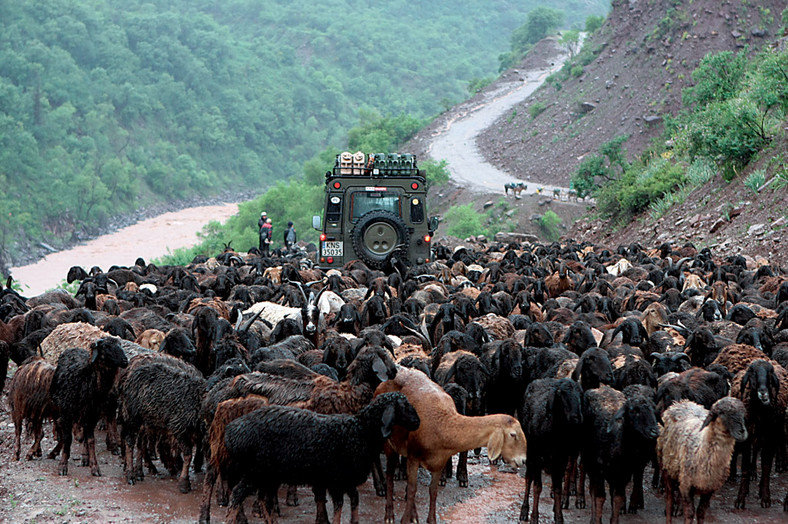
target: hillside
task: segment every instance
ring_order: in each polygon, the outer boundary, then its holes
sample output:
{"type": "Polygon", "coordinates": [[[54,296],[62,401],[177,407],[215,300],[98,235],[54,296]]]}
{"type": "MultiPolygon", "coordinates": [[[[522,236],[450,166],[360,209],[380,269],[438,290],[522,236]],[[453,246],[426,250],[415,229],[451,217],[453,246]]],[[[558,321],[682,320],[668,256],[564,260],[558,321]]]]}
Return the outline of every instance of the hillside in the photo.
{"type": "Polygon", "coordinates": [[[785,7],[784,1],[768,0],[756,3],[727,0],[696,0],[692,2],[678,2],[671,0],[614,0],[606,22],[585,44],[583,52],[533,96],[506,117],[499,120],[478,138],[478,142],[488,161],[520,179],[559,185],[568,185],[570,177],[584,156],[597,151],[599,146],[617,136],[628,135],[625,147],[633,159],[664,133],[664,116],[676,114],[681,106],[681,91],[692,84],[691,73],[707,53],[725,50],[738,50],[747,44],[753,52],[762,46],[772,43],[781,24],[779,15],[785,7]],[[533,105],[544,109],[534,118],[529,110],[533,105]]]}
{"type": "MultiPolygon", "coordinates": [[[[583,52],[559,74],[553,75],[537,92],[478,136],[475,143],[489,162],[508,173],[526,181],[567,186],[582,160],[596,153],[602,144],[618,136],[629,136],[624,145],[631,163],[648,148],[670,159],[671,151],[665,151],[665,119],[675,117],[682,108],[682,89],[693,85],[692,73],[709,52],[749,50],[752,57],[759,48],[779,43],[780,14],[785,6],[780,2],[765,2],[756,7],[744,3],[697,0],[691,3],[663,2],[613,2],[613,10],[601,29],[589,39],[583,52]]],[[[783,156],[787,146],[784,130],[788,123],[772,122],[777,131],[763,150],[728,182],[720,165],[702,187],[682,186],[681,196],[670,209],[644,213],[622,221],[600,220],[593,205],[586,211],[586,217],[565,231],[569,238],[601,242],[610,246],[638,242],[649,248],[669,241],[679,246],[691,241],[698,249],[711,246],[716,254],[727,255],[743,252],[768,257],[779,264],[788,265],[786,226],[788,218],[787,167],[783,156]],[[750,186],[762,175],[767,187],[750,186]]],[[[516,203],[521,211],[517,222],[520,232],[539,233],[532,218],[545,211],[535,206],[539,199],[524,199],[516,203]]],[[[447,113],[410,143],[425,155],[424,143],[442,124],[467,111],[473,100],[447,113]]],[[[516,77],[532,64],[545,64],[551,55],[540,51],[487,87],[492,90],[516,77]]],[[[500,197],[491,194],[469,195],[458,187],[444,193],[454,205],[474,201],[479,211],[482,202],[500,197]]],[[[552,208],[570,226],[578,217],[578,210],[553,201],[552,208]]],[[[686,174],[689,159],[679,161],[686,174]]]]}
{"type": "MultiPolygon", "coordinates": [[[[275,182],[302,173],[303,163],[328,147],[344,146],[349,128],[379,116],[400,116],[403,132],[419,128],[425,120],[467,96],[469,84],[496,75],[499,54],[507,48],[509,36],[539,1],[462,4],[444,1],[415,4],[401,0],[371,6],[355,0],[326,3],[272,0],[196,0],[114,0],[39,2],[22,0],[0,3],[0,199],[0,266],[44,253],[34,246],[41,241],[59,249],[106,228],[118,215],[165,202],[230,193],[262,192],[275,182]]],[[[605,0],[566,0],[554,6],[566,9],[566,24],[581,22],[588,14],[605,12],[605,0]]]]}

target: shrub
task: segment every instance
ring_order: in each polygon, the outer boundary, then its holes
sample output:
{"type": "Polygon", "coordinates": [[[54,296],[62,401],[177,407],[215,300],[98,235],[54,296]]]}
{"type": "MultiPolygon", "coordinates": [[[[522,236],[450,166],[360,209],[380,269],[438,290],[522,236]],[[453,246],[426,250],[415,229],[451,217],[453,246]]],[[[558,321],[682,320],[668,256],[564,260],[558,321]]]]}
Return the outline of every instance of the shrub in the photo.
{"type": "Polygon", "coordinates": [[[448,162],[445,160],[437,161],[430,159],[419,161],[420,169],[424,172],[427,186],[429,188],[447,183],[451,177],[448,169],[448,162]]]}
{"type": "Polygon", "coordinates": [[[745,187],[754,193],[757,193],[759,188],[764,184],[766,180],[765,171],[761,169],[754,171],[746,178],[744,183],[745,187]]]}
{"type": "Polygon", "coordinates": [[[481,219],[483,215],[479,214],[474,208],[472,204],[466,204],[459,206],[453,206],[447,210],[444,217],[447,227],[447,234],[461,238],[465,238],[472,235],[486,234],[481,219]]]}
{"type": "Polygon", "coordinates": [[[594,33],[596,31],[601,27],[605,19],[602,15],[589,15],[585,21],[585,30],[589,35],[594,33]]]}
{"type": "Polygon", "coordinates": [[[540,114],[545,111],[547,106],[541,101],[537,101],[530,105],[528,109],[529,114],[533,120],[540,114]]]}
{"type": "Polygon", "coordinates": [[[716,160],[723,168],[723,174],[726,180],[730,181],[739,169],[748,163],[752,156],[759,152],[768,141],[765,125],[765,116],[752,101],[740,97],[722,102],[712,102],[689,122],[688,134],[690,157],[703,156],[716,160]]]}
{"type": "Polygon", "coordinates": [[[560,217],[552,210],[548,210],[541,218],[539,222],[540,224],[540,228],[547,241],[553,242],[559,239],[561,232],[560,228],[562,221],[560,217]]]}
{"type": "Polygon", "coordinates": [[[682,167],[658,156],[646,166],[639,164],[631,166],[619,179],[604,186],[596,192],[597,202],[597,208],[603,216],[619,221],[628,220],[635,214],[648,208],[656,201],[680,187],[687,181],[682,167]]]}

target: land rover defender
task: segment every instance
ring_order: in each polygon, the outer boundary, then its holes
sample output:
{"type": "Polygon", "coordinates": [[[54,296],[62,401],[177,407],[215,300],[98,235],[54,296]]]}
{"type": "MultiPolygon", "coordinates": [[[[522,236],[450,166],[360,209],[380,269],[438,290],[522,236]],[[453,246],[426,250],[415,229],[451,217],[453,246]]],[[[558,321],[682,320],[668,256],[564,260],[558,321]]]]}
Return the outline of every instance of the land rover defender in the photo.
{"type": "Polygon", "coordinates": [[[410,154],[370,154],[345,152],[337,155],[334,168],[326,173],[324,218],[313,216],[313,227],[321,232],[316,265],[322,268],[342,267],[347,262],[356,259],[363,261],[368,267],[380,269],[393,254],[407,264],[422,264],[432,260],[431,239],[438,225],[437,217],[428,218],[426,207],[426,181],[423,172],[418,169],[415,156],[410,154]]]}

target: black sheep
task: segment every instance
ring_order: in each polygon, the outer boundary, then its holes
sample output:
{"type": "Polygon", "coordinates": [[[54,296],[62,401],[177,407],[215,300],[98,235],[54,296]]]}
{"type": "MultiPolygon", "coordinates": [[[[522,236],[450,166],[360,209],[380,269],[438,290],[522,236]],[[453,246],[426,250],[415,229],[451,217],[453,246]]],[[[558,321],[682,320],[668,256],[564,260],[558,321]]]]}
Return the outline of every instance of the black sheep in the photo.
{"type": "Polygon", "coordinates": [[[293,485],[307,484],[312,486],[317,508],[316,523],[329,523],[326,505],[326,490],[331,496],[334,507],[334,522],[339,522],[345,493],[349,495],[351,506],[351,523],[359,523],[357,486],[365,482],[382,448],[384,439],[389,437],[395,424],[409,431],[417,429],[420,421],[416,412],[402,393],[380,395],[356,415],[324,415],[301,409],[279,406],[267,406],[238,418],[226,426],[225,440],[229,461],[221,473],[233,487],[227,522],[244,521],[242,506],[244,499],[256,488],[266,497],[264,513],[270,514],[273,499],[279,486],[284,483],[293,485]]]}
{"type": "Polygon", "coordinates": [[[50,389],[52,400],[58,410],[57,429],[59,442],[63,444],[63,448],[58,471],[60,475],[67,475],[72,441],[72,430],[74,423],[82,427],[85,449],[82,460],[82,466],[89,465],[93,476],[101,476],[95,453],[95,442],[94,431],[118,368],[125,368],[129,363],[118,339],[108,336],[92,343],[90,352],[80,348],[68,348],[60,355],[50,389]]]}
{"type": "Polygon", "coordinates": [[[481,360],[491,374],[487,383],[486,406],[486,413],[502,413],[514,416],[520,406],[522,394],[525,389],[525,379],[523,369],[522,348],[514,339],[510,338],[502,341],[496,341],[484,345],[481,360]]]}
{"type": "Polygon", "coordinates": [[[603,384],[612,384],[614,380],[613,368],[605,350],[595,347],[587,350],[582,354],[572,374],[572,379],[577,381],[584,391],[600,387],[603,384]]]}
{"type": "Polygon", "coordinates": [[[126,452],[124,460],[127,482],[131,484],[142,477],[142,450],[134,463],[134,447],[140,447],[141,441],[138,437],[142,428],[157,435],[170,436],[180,447],[183,463],[178,485],[181,492],[186,494],[191,488],[188,473],[191,462],[193,447],[199,443],[200,431],[200,412],[202,396],[206,382],[195,373],[190,373],[161,361],[151,361],[134,368],[125,379],[121,395],[120,413],[123,426],[122,435],[126,444],[126,452]]]}
{"type": "Polygon", "coordinates": [[[635,471],[636,462],[633,453],[643,450],[650,442],[651,448],[655,446],[659,431],[653,405],[639,396],[628,398],[623,393],[606,386],[588,390],[584,394],[583,430],[581,450],[582,462],[589,480],[589,492],[592,499],[592,523],[601,524],[605,495],[605,483],[609,483],[612,500],[611,524],[617,524],[621,513],[625,506],[625,490],[635,471]]]}
{"type": "Polygon", "coordinates": [[[553,491],[553,508],[556,523],[563,523],[562,508],[568,508],[569,490],[563,495],[562,486],[563,476],[568,467],[578,456],[580,442],[579,438],[582,427],[582,392],[579,385],[572,379],[540,379],[533,382],[526,388],[522,402],[520,420],[528,445],[526,480],[525,493],[520,515],[520,522],[529,521],[529,497],[531,485],[534,482],[534,497],[533,510],[530,520],[531,524],[539,524],[539,500],[542,488],[542,468],[551,471],[553,491]]]}

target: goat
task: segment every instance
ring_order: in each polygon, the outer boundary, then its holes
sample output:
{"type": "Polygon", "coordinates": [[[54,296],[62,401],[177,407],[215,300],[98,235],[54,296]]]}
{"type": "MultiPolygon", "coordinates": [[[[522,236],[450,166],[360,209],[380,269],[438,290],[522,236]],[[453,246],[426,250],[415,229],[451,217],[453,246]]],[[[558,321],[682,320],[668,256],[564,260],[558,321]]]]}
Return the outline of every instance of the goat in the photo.
{"type": "Polygon", "coordinates": [[[419,414],[421,424],[416,431],[406,431],[401,428],[395,428],[388,442],[388,455],[385,523],[390,524],[394,523],[393,488],[395,455],[399,454],[407,457],[408,498],[402,522],[414,522],[418,520],[416,508],[417,474],[420,465],[433,475],[429,490],[430,498],[427,523],[436,524],[436,501],[441,472],[449,458],[459,452],[486,445],[490,460],[495,460],[499,457],[518,466],[524,463],[526,452],[525,438],[519,422],[511,416],[499,414],[480,417],[467,417],[458,414],[450,396],[420,371],[400,367],[395,378],[382,383],[376,390],[376,395],[398,391],[403,392],[419,414]]]}

